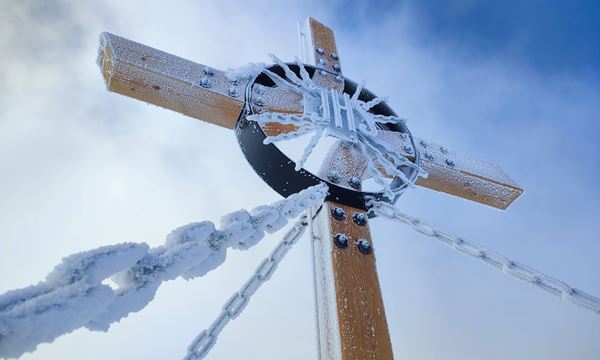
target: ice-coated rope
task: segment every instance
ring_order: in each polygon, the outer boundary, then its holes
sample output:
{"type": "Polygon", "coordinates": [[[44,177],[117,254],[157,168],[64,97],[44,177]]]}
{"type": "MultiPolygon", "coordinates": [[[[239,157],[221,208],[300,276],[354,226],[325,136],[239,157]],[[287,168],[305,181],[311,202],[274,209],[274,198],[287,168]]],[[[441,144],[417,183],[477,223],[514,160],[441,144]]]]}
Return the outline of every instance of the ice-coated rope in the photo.
{"type": "Polygon", "coordinates": [[[126,243],[102,247],[68,256],[41,282],[23,289],[13,290],[0,295],[0,358],[17,357],[26,352],[35,350],[38,344],[52,341],[57,337],[82,327],[92,330],[107,331],[111,324],[134,312],[141,310],[151,301],[162,282],[182,277],[188,279],[202,276],[224,263],[228,247],[244,250],[254,245],[264,237],[265,232],[272,233],[284,227],[290,218],[298,217],[306,208],[320,205],[326,196],[328,188],[324,183],[302,191],[276,203],[257,207],[250,211],[240,210],[224,216],[218,229],[209,221],[192,223],[176,229],[168,235],[164,245],[152,248],[144,243],[126,243]],[[116,284],[116,289],[104,283],[109,278],[116,284]]]}
{"type": "Polygon", "coordinates": [[[437,240],[456,251],[469,256],[515,278],[530,284],[548,293],[579,306],[600,316],[600,299],[588,293],[573,287],[566,283],[556,279],[490,250],[482,246],[451,234],[404,213],[391,204],[380,202],[374,202],[370,212],[387,218],[394,219],[410,227],[421,234],[437,240]]]}
{"type": "Polygon", "coordinates": [[[239,316],[242,311],[246,306],[252,296],[262,284],[269,280],[283,258],[304,233],[306,228],[309,223],[305,213],[289,232],[287,232],[268,257],[264,259],[247,282],[241,287],[239,291],[235,292],[224,305],[221,312],[209,327],[201,332],[192,342],[189,346],[184,360],[197,360],[204,359],[208,354],[215,344],[218,336],[225,326],[232,320],[239,316]]]}

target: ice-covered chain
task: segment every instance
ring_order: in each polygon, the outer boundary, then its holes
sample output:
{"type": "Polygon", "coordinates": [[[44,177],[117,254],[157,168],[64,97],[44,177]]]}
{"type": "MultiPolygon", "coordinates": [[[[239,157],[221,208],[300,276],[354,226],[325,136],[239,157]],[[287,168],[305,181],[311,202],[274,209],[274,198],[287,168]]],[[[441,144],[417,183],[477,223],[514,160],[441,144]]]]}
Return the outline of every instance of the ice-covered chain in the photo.
{"type": "Polygon", "coordinates": [[[422,234],[435,239],[459,252],[480,260],[498,270],[541,289],[553,295],[600,315],[600,299],[581,290],[575,288],[562,281],[558,280],[483,247],[477,244],[466,240],[458,236],[450,234],[409,215],[405,214],[395,207],[387,203],[375,202],[373,207],[370,211],[374,214],[397,220],[409,226],[413,229],[422,234]]]}
{"type": "Polygon", "coordinates": [[[214,322],[207,329],[202,331],[192,342],[188,347],[187,354],[184,358],[186,360],[196,360],[205,358],[216,342],[218,336],[225,326],[232,320],[239,316],[242,311],[246,306],[252,296],[264,282],[269,280],[283,258],[304,233],[309,221],[305,213],[289,232],[285,234],[283,238],[267,258],[259,265],[250,279],[242,286],[240,290],[234,293],[224,305],[221,312],[214,322]]]}
{"type": "MultiPolygon", "coordinates": [[[[21,356],[24,352],[33,351],[41,342],[51,342],[57,337],[83,327],[92,330],[107,331],[111,325],[134,312],[140,311],[151,302],[160,286],[165,282],[180,278],[191,279],[203,276],[225,262],[228,249],[246,250],[258,243],[268,233],[273,233],[283,228],[291,218],[297,217],[308,208],[321,205],[329,188],[324,184],[319,184],[269,205],[263,205],[248,211],[242,209],[223,216],[218,227],[210,221],[194,222],[175,229],[167,237],[163,245],[152,247],[145,243],[124,243],[102,247],[68,256],[43,281],[38,284],[0,294],[0,358],[21,356]],[[113,287],[104,282],[111,278],[113,287]]],[[[271,270],[270,263],[265,265],[263,276],[268,276],[271,270]]]]}

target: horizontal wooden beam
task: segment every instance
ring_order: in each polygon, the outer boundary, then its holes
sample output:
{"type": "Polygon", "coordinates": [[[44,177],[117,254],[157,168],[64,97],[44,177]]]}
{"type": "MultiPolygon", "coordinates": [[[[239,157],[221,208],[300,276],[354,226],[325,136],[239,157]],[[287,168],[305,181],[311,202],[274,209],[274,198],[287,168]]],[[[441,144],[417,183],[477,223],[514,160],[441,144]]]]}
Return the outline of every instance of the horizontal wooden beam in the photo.
{"type": "Polygon", "coordinates": [[[248,80],[231,81],[223,72],[112,34],[104,32],[100,36],[98,62],[107,86],[108,90],[115,92],[221,126],[232,129],[234,128],[244,106],[244,93],[248,80]]]}
{"type": "MultiPolygon", "coordinates": [[[[518,197],[523,193],[523,189],[519,187],[513,179],[497,165],[448,149],[441,145],[419,138],[415,138],[416,145],[421,155],[421,165],[428,174],[426,178],[418,178],[417,185],[449,194],[504,210],[518,197]]],[[[396,132],[380,131],[378,136],[386,142],[412,160],[415,153],[408,138],[396,132]]]]}

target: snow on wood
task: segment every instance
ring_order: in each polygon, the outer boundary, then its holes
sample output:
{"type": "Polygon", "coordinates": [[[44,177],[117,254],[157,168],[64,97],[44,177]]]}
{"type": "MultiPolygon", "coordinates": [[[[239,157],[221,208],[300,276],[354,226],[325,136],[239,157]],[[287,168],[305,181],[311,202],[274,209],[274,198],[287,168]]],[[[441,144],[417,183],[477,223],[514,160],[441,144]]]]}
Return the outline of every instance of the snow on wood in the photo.
{"type": "Polygon", "coordinates": [[[172,110],[205,121],[228,128],[234,128],[244,105],[244,92],[249,79],[243,76],[230,80],[224,72],[158,50],[112,34],[104,32],[100,36],[98,63],[109,90],[172,110]]]}

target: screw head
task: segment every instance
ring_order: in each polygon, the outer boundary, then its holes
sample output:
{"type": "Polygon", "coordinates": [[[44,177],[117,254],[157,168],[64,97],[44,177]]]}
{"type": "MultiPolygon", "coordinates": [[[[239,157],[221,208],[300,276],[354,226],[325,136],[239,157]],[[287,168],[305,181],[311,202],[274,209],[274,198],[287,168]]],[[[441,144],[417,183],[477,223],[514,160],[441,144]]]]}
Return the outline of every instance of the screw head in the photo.
{"type": "Polygon", "coordinates": [[[338,207],[334,207],[331,209],[331,213],[335,220],[345,220],[346,216],[346,214],[344,210],[342,208],[338,207]]]}
{"type": "Polygon", "coordinates": [[[423,140],[420,140],[419,143],[419,145],[423,147],[423,148],[427,148],[428,147],[427,143],[423,140]]]}
{"type": "Polygon", "coordinates": [[[431,161],[435,158],[434,157],[431,153],[427,152],[425,152],[424,155],[425,158],[431,161]]]}
{"type": "Polygon", "coordinates": [[[406,152],[408,154],[412,154],[413,152],[413,150],[411,146],[409,145],[404,145],[403,148],[404,152],[406,152]]]}
{"type": "Polygon", "coordinates": [[[212,82],[205,76],[200,81],[200,86],[204,87],[205,88],[210,88],[212,86],[212,82]]]}
{"type": "Polygon", "coordinates": [[[324,50],[323,49],[319,47],[320,48],[317,48],[315,49],[317,53],[322,54],[324,54],[324,50]]]}
{"type": "Polygon", "coordinates": [[[254,91],[259,94],[262,95],[266,93],[266,88],[262,85],[258,84],[253,87],[254,91]]]}
{"type": "Polygon", "coordinates": [[[359,239],[356,243],[357,246],[360,252],[364,254],[370,254],[372,251],[372,247],[368,240],[364,239],[359,239]]]}
{"type": "Polygon", "coordinates": [[[214,74],[214,70],[207,66],[206,65],[203,69],[203,73],[208,76],[213,76],[214,74]]]}
{"type": "Polygon", "coordinates": [[[442,147],[439,148],[439,149],[442,154],[448,154],[448,149],[446,149],[446,148],[442,146],[442,147]]]}
{"type": "Polygon", "coordinates": [[[258,106],[263,106],[265,105],[265,101],[261,98],[255,98],[254,100],[254,104],[258,106]]]}
{"type": "Polygon", "coordinates": [[[327,172],[327,178],[333,183],[339,183],[340,181],[340,174],[336,171],[332,171],[334,170],[327,172]]]}
{"type": "Polygon", "coordinates": [[[349,240],[348,237],[344,234],[339,233],[334,236],[334,242],[337,247],[342,248],[347,248],[349,244],[349,240]]]}
{"type": "Polygon", "coordinates": [[[455,165],[454,161],[450,159],[446,159],[445,162],[449,167],[455,167],[455,165]]]}
{"type": "Polygon", "coordinates": [[[320,70],[319,73],[321,76],[327,76],[327,72],[324,70],[320,70]]]}
{"type": "Polygon", "coordinates": [[[336,81],[341,82],[345,79],[340,75],[336,75],[335,78],[336,81]]]}
{"type": "Polygon", "coordinates": [[[349,178],[348,182],[351,187],[357,190],[359,190],[361,187],[361,182],[360,178],[353,176],[349,178]]]}
{"type": "Polygon", "coordinates": [[[230,87],[228,90],[228,94],[233,97],[238,97],[239,95],[239,94],[238,90],[234,87],[230,87]]]}
{"type": "Polygon", "coordinates": [[[336,53],[332,53],[331,52],[330,57],[337,60],[338,59],[338,55],[336,53]]]}
{"type": "Polygon", "coordinates": [[[367,222],[367,217],[365,213],[354,213],[353,215],[353,219],[356,224],[360,226],[364,226],[367,222]]]}
{"type": "Polygon", "coordinates": [[[337,72],[341,71],[339,70],[341,69],[339,64],[333,64],[332,67],[333,70],[337,72]]]}
{"type": "Polygon", "coordinates": [[[318,61],[319,64],[322,65],[326,65],[327,63],[327,62],[324,58],[320,58],[318,61]]]}

